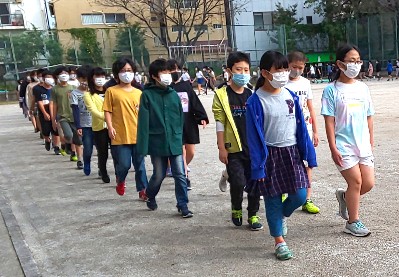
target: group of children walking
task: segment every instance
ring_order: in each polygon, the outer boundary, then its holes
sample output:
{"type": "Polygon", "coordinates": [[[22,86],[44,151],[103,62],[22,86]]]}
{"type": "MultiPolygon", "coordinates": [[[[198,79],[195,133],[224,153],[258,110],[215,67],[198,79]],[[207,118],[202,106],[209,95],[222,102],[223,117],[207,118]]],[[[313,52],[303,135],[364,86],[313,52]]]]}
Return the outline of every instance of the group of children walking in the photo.
{"type": "MultiPolygon", "coordinates": [[[[107,170],[108,150],[110,146],[115,172],[116,192],[122,196],[127,188],[126,178],[132,163],[135,170],[135,185],[140,197],[151,211],[158,208],[156,198],[169,166],[175,182],[176,208],[184,219],[194,216],[188,207],[188,191],[191,187],[188,166],[194,157],[195,145],[200,143],[198,125],[206,126],[209,122],[208,117],[189,80],[182,75],[176,62],[157,59],[149,65],[149,81],[142,90],[136,88],[134,78],[137,68],[131,59],[121,58],[114,63],[112,69],[114,79],[107,82],[106,73],[103,68],[83,66],[75,70],[77,84],[71,84],[71,71],[64,67],[58,67],[53,73],[43,69],[37,72],[38,83],[33,89],[46,150],[50,151],[52,143],[55,154],[65,154],[67,150],[86,175],[91,175],[91,159],[94,146],[97,150],[99,174],[105,183],[112,181],[107,170]],[[145,156],[150,156],[154,172],[148,181],[146,173],[145,156]]],[[[243,225],[243,192],[248,191],[247,221],[251,230],[256,231],[263,229],[259,215],[260,197],[264,198],[266,217],[270,234],[274,239],[275,256],[280,260],[291,259],[293,255],[285,240],[288,228],[287,220],[297,208],[313,214],[320,211],[311,198],[312,168],[317,166],[315,147],[319,142],[312,92],[309,80],[301,76],[305,68],[306,58],[302,52],[292,52],[287,57],[276,51],[267,51],[262,57],[259,65],[260,74],[254,93],[247,86],[251,78],[249,56],[241,52],[234,52],[229,55],[225,70],[228,81],[215,90],[212,109],[216,123],[216,135],[219,159],[226,167],[221,185],[227,180],[230,185],[231,207],[231,220],[235,226],[243,225]]],[[[369,90],[365,84],[355,80],[362,65],[358,48],[351,45],[343,45],[337,50],[336,65],[339,70],[334,80],[323,91],[321,112],[324,117],[328,142],[334,162],[348,184],[347,189],[338,189],[336,193],[341,217],[346,220],[345,232],[357,236],[368,236],[370,232],[361,221],[359,215],[360,196],[371,190],[374,184],[373,131],[373,108],[369,90]]]]}

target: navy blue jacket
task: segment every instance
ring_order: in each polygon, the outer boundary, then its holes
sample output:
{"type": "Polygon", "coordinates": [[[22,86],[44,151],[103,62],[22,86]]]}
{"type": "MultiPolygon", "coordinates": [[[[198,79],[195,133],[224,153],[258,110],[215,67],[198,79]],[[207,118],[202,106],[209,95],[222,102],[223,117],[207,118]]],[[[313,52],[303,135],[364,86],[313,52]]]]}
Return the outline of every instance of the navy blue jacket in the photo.
{"type": "MultiPolygon", "coordinates": [[[[267,140],[264,135],[264,117],[263,108],[258,95],[255,92],[247,101],[246,123],[247,133],[247,140],[250,152],[251,166],[251,179],[256,180],[261,179],[266,177],[266,172],[265,170],[268,151],[266,144],[267,140]]],[[[298,97],[293,92],[289,90],[294,100],[295,106],[295,115],[297,123],[297,131],[296,133],[297,145],[301,159],[307,161],[310,168],[317,167],[316,154],[314,146],[310,138],[304,118],[302,110],[299,104],[298,97]]]]}

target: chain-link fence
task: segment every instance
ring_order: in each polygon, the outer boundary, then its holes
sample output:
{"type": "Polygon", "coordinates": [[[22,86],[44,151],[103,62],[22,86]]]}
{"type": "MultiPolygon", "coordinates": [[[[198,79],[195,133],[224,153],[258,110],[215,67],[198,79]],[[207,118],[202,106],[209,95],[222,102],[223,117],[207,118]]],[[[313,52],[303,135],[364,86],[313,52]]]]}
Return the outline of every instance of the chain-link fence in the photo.
{"type": "Polygon", "coordinates": [[[356,20],[349,21],[346,26],[347,34],[347,41],[356,45],[360,48],[361,53],[363,60],[372,61],[378,60],[382,62],[384,67],[388,60],[394,61],[399,57],[398,24],[398,14],[389,14],[377,15],[366,17],[356,20]]]}

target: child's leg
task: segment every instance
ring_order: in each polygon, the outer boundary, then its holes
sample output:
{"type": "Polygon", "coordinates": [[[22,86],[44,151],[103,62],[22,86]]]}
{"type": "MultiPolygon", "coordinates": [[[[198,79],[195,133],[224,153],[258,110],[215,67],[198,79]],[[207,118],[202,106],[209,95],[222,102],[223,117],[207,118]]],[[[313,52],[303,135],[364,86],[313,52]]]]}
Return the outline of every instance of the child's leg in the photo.
{"type": "Polygon", "coordinates": [[[187,208],[188,199],[187,188],[187,182],[184,168],[184,164],[182,155],[177,155],[179,156],[173,156],[169,157],[172,172],[174,180],[175,180],[175,194],[177,202],[177,207],[181,209],[187,208]]]}
{"type": "Polygon", "coordinates": [[[353,167],[347,170],[341,171],[342,176],[344,177],[348,185],[348,188],[345,194],[345,198],[349,216],[349,224],[359,219],[360,196],[366,193],[371,190],[374,185],[374,167],[368,166],[362,164],[358,164],[353,167]]]}
{"type": "Polygon", "coordinates": [[[195,152],[195,144],[185,144],[186,157],[186,161],[187,165],[189,165],[193,159],[195,152]]]}
{"type": "Polygon", "coordinates": [[[133,145],[115,145],[113,146],[114,150],[114,157],[116,160],[116,175],[118,178],[117,182],[120,184],[124,183],[129,170],[131,168],[132,146],[133,145]]]}
{"type": "Polygon", "coordinates": [[[241,159],[234,158],[232,159],[228,159],[228,163],[226,167],[229,178],[230,186],[230,192],[231,198],[232,210],[242,210],[243,195],[244,187],[246,183],[246,180],[244,172],[244,165],[241,159]]]}
{"type": "Polygon", "coordinates": [[[148,185],[146,191],[147,197],[151,200],[149,201],[154,200],[160,189],[161,184],[164,179],[166,175],[166,169],[168,162],[168,157],[151,156],[151,161],[153,165],[153,173],[148,183],[148,185]]]}
{"type": "Polygon", "coordinates": [[[312,191],[311,187],[312,181],[312,169],[308,167],[306,167],[306,170],[309,181],[309,188],[308,186],[307,191],[306,200],[307,200],[311,199],[311,195],[312,191]]]}
{"type": "Polygon", "coordinates": [[[145,165],[144,156],[141,155],[137,153],[136,145],[134,144],[132,147],[131,160],[133,164],[135,171],[135,176],[136,188],[137,192],[144,190],[148,185],[148,181],[146,173],[145,165]]]}
{"type": "Polygon", "coordinates": [[[283,205],[281,197],[281,195],[277,195],[279,196],[271,197],[265,197],[264,202],[265,202],[265,206],[266,216],[269,228],[270,234],[275,240],[275,244],[279,243],[284,242],[283,235],[282,225],[283,217],[283,205]]]}
{"type": "Polygon", "coordinates": [[[306,200],[307,190],[307,188],[297,189],[296,193],[292,194],[288,194],[288,196],[284,202],[283,203],[283,213],[284,217],[289,217],[296,209],[304,204],[306,200]]]}
{"type": "MultiPolygon", "coordinates": [[[[248,218],[251,218],[252,216],[256,216],[256,215],[259,210],[259,205],[260,207],[259,200],[260,202],[260,197],[254,197],[250,195],[247,195],[248,201],[248,208],[247,206],[248,214],[248,218]]],[[[244,166],[244,172],[246,180],[250,180],[251,176],[251,165],[250,160],[248,160],[243,162],[244,166]]],[[[245,186],[246,182],[244,185],[245,186]]]]}

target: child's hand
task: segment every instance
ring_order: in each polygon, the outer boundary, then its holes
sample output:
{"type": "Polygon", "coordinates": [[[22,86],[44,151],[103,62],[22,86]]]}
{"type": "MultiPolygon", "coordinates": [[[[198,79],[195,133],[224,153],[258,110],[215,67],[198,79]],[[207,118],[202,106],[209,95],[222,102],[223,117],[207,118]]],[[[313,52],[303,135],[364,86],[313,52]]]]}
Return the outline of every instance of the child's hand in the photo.
{"type": "Polygon", "coordinates": [[[111,140],[115,140],[116,133],[115,129],[111,127],[112,128],[108,128],[108,133],[109,137],[111,140]]]}
{"type": "Polygon", "coordinates": [[[223,163],[227,165],[228,163],[228,152],[225,148],[221,148],[220,150],[219,148],[219,160],[223,163]]]}
{"type": "Polygon", "coordinates": [[[206,120],[201,120],[201,124],[203,127],[204,130],[207,125],[206,120]]]}
{"type": "Polygon", "coordinates": [[[332,158],[335,164],[341,167],[343,166],[342,157],[342,156],[338,150],[336,148],[333,152],[332,150],[332,158]]]}
{"type": "Polygon", "coordinates": [[[319,143],[319,138],[317,133],[313,133],[313,141],[314,147],[317,147],[319,143]]]}

